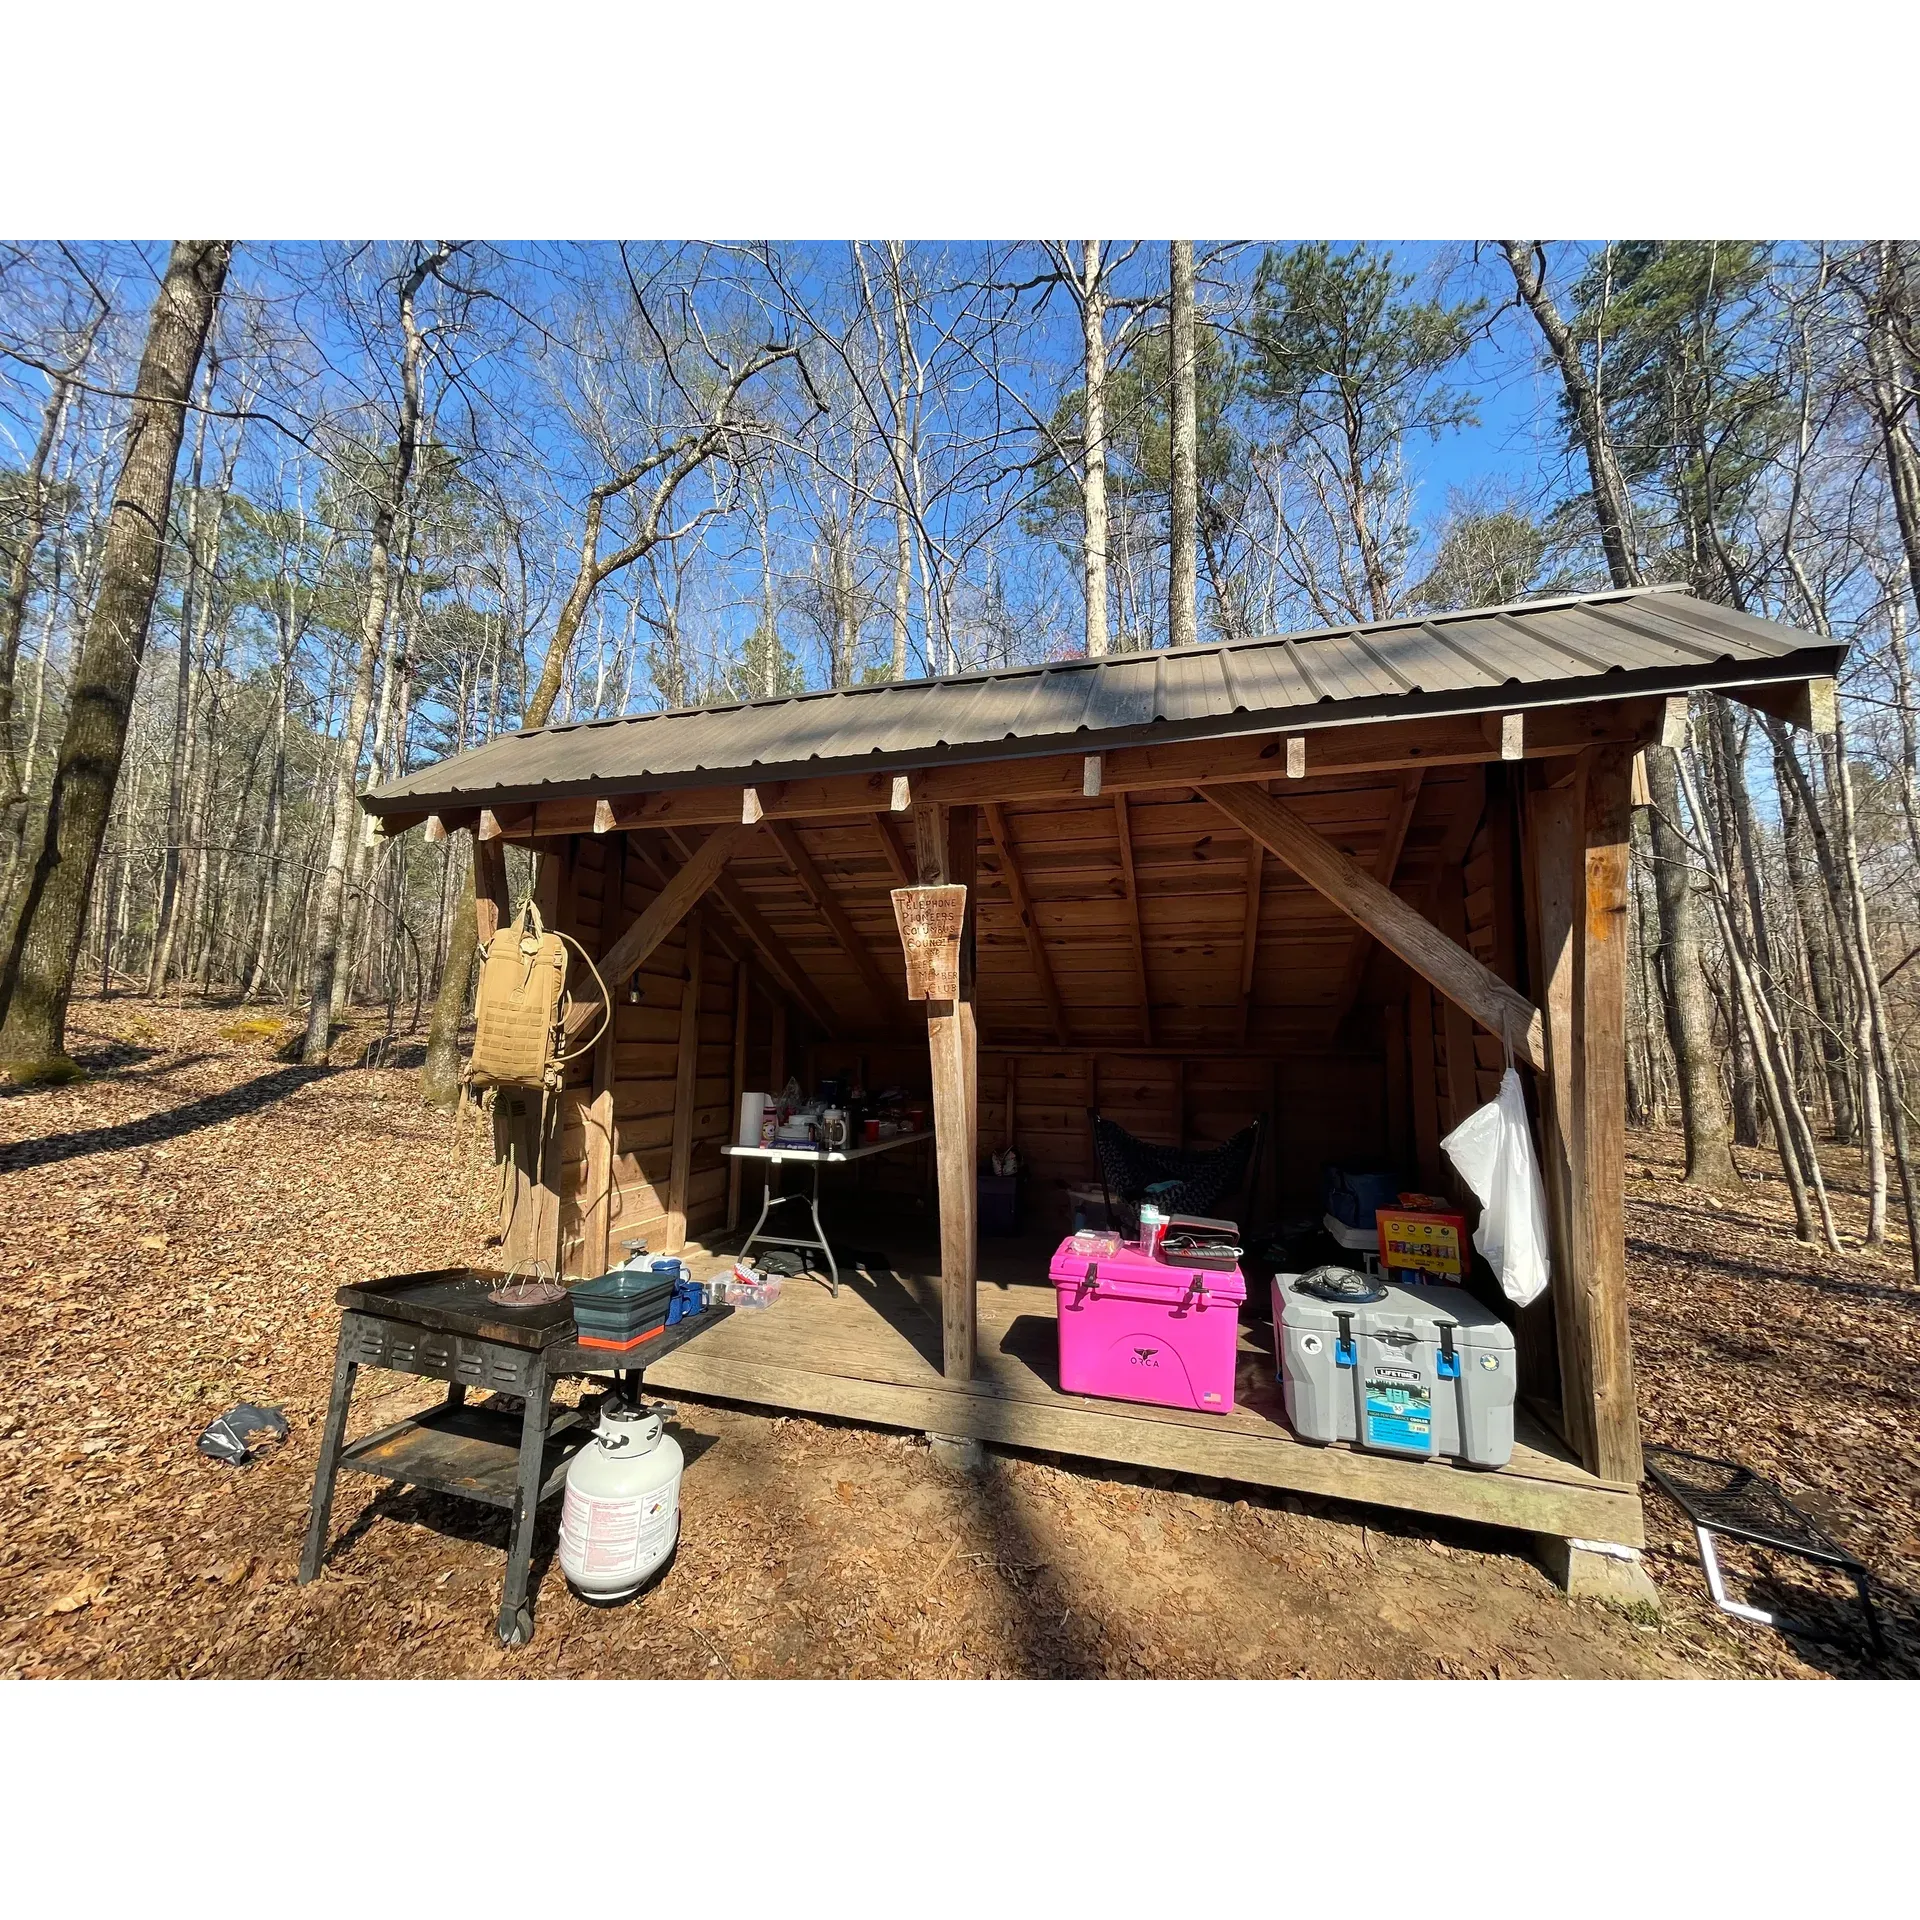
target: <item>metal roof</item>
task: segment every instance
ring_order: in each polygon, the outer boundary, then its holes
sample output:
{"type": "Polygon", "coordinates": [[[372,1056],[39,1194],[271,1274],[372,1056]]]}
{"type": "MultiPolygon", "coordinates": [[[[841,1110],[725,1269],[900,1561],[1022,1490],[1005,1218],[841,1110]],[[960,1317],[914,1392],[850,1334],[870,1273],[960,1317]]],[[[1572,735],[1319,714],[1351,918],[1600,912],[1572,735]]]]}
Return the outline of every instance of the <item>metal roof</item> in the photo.
{"type": "Polygon", "coordinates": [[[1051,663],[566,724],[515,733],[392,781],[361,797],[378,814],[926,766],[1463,711],[1505,711],[1641,694],[1796,680],[1834,673],[1845,650],[1839,644],[1674,591],[1658,587],[1534,601],[1331,630],[1051,663]]]}

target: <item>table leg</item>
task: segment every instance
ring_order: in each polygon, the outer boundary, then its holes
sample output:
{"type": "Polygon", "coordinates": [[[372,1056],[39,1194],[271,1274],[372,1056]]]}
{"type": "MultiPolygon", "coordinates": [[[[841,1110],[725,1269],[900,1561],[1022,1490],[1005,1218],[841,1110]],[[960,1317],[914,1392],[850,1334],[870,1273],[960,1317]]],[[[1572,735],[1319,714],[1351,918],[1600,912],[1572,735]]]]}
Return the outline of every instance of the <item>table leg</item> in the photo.
{"type": "Polygon", "coordinates": [[[831,1297],[837,1301],[839,1283],[837,1266],[831,1248],[827,1241],[818,1211],[818,1197],[820,1177],[820,1164],[816,1162],[813,1168],[812,1190],[809,1202],[816,1238],[829,1266],[831,1297]]]}
{"type": "Polygon", "coordinates": [[[763,1183],[763,1200],[759,1214],[740,1250],[742,1257],[751,1248],[764,1226],[774,1199],[772,1173],[769,1168],[763,1183]]]}
{"type": "Polygon", "coordinates": [[[526,1591],[533,1540],[537,1522],[552,1391],[543,1362],[536,1361],[525,1395],[516,1502],[512,1515],[507,1566],[497,1631],[503,1645],[524,1644],[532,1638],[533,1622],[526,1591]]]}
{"type": "Polygon", "coordinates": [[[348,1329],[343,1317],[336,1353],[336,1366],[311,1500],[309,1526],[298,1575],[298,1584],[308,1584],[318,1576],[326,1544],[331,1509],[349,1405],[358,1367],[348,1357],[348,1329]]]}

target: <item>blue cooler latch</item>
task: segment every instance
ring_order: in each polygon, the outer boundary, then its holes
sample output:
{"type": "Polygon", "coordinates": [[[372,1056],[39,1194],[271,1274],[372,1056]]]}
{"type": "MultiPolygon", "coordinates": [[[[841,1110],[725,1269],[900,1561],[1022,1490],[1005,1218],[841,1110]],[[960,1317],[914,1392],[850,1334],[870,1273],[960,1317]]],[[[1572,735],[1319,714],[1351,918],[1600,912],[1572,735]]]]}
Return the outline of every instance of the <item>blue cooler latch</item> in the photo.
{"type": "Polygon", "coordinates": [[[1339,1327],[1335,1348],[1335,1357],[1338,1367],[1353,1368],[1357,1363],[1357,1354],[1353,1334],[1353,1316],[1346,1312],[1337,1312],[1335,1316],[1339,1327]]]}
{"type": "Polygon", "coordinates": [[[1460,1357],[1453,1345],[1452,1338],[1453,1326],[1443,1322],[1438,1328],[1440,1351],[1437,1357],[1437,1378],[1444,1380],[1456,1380],[1460,1377],[1461,1369],[1460,1357]]]}

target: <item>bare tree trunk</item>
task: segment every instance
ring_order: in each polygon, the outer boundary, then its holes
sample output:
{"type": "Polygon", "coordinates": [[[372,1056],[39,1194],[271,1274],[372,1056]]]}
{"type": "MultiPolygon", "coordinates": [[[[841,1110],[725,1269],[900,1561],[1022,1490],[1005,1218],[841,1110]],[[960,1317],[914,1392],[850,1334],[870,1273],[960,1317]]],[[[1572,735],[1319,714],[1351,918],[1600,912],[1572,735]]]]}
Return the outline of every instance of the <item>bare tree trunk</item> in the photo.
{"type": "Polygon", "coordinates": [[[13,722],[14,694],[21,636],[33,584],[33,570],[46,523],[46,479],[62,436],[73,376],[57,376],[45,404],[36,449],[22,478],[20,522],[13,535],[14,548],[4,601],[0,606],[0,821],[16,808],[24,811],[29,799],[15,747],[13,722]]]}
{"type": "MultiPolygon", "coordinates": [[[[1675,1062],[1687,1149],[1687,1182],[1712,1186],[1733,1185],[1739,1178],[1731,1154],[1699,961],[1700,943],[1684,842],[1678,831],[1678,778],[1671,749],[1653,743],[1643,751],[1653,803],[1650,820],[1653,874],[1661,928],[1661,968],[1669,1036],[1675,1062]]],[[[1592,502],[1611,581],[1619,588],[1643,584],[1633,542],[1630,501],[1596,390],[1582,363],[1578,346],[1547,289],[1538,242],[1504,241],[1502,245],[1521,297],[1536,321],[1558,368],[1588,468],[1592,502]]]]}
{"type": "Polygon", "coordinates": [[[164,848],[155,941],[145,988],[149,998],[164,988],[174,942],[184,824],[196,614],[202,575],[201,513],[203,509],[204,457],[209,415],[207,409],[218,374],[218,348],[208,354],[202,386],[202,410],[195,422],[184,530],[186,569],[177,634],[176,700],[172,738],[164,848]]]}
{"type": "Polygon", "coordinates": [[[1081,298],[1084,341],[1083,578],[1085,599],[1085,650],[1089,657],[1103,656],[1109,651],[1107,566],[1109,533],[1107,500],[1105,391],[1107,352],[1105,333],[1106,291],[1102,270],[1100,241],[1084,241],[1084,279],[1081,298]]]}
{"type": "Polygon", "coordinates": [[[67,722],[38,848],[13,920],[0,973],[0,1060],[19,1077],[65,1071],[64,1023],[94,875],[125,750],[128,720],[158,585],[184,413],[232,252],[227,241],[176,241],[150,319],[104,551],[100,585],[73,677],[67,722]]]}
{"type": "Polygon", "coordinates": [[[360,812],[356,804],[357,772],[372,699],[374,668],[380,654],[388,608],[391,541],[411,477],[423,409],[421,373],[425,344],[415,318],[415,301],[421,286],[446,256],[446,247],[417,261],[400,285],[400,316],[403,330],[402,395],[396,452],[386,491],[377,502],[370,536],[368,588],[356,667],[343,730],[333,798],[333,821],[315,921],[311,991],[303,1058],[309,1063],[324,1062],[330,1046],[335,986],[351,850],[360,812]]]}
{"type": "Polygon", "coordinates": [[[1716,1059],[1696,919],[1690,898],[1691,877],[1685,842],[1675,824],[1680,816],[1676,757],[1670,750],[1646,749],[1646,762],[1651,805],[1652,868],[1661,927],[1659,960],[1668,1033],[1678,1081],[1686,1143],[1686,1182],[1720,1188],[1739,1184],[1739,1176],[1732,1157],[1716,1059]]]}
{"type": "Polygon", "coordinates": [[[1176,647],[1194,644],[1198,640],[1196,542],[1198,514],[1197,463],[1197,387],[1193,244],[1190,239],[1170,242],[1171,359],[1169,644],[1176,647]]]}
{"type": "Polygon", "coordinates": [[[1829,925],[1805,857],[1809,832],[1800,791],[1782,760],[1781,746],[1774,743],[1777,788],[1782,802],[1782,845],[1795,912],[1799,922],[1811,996],[1819,1023],[1818,1049],[1832,1109],[1834,1138],[1838,1144],[1853,1145],[1858,1125],[1844,1038],[1846,1020],[1827,938],[1829,925]]]}
{"type": "Polygon", "coordinates": [[[1840,815],[1840,851],[1861,962],[1862,985],[1869,1012],[1872,1048],[1879,1070],[1896,1165],[1902,1192],[1915,1277],[1920,1278],[1920,1194],[1917,1194],[1896,1053],[1889,1030],[1859,864],[1851,780],[1846,753],[1844,719],[1840,719],[1833,742],[1832,757],[1834,784],[1840,815]]]}

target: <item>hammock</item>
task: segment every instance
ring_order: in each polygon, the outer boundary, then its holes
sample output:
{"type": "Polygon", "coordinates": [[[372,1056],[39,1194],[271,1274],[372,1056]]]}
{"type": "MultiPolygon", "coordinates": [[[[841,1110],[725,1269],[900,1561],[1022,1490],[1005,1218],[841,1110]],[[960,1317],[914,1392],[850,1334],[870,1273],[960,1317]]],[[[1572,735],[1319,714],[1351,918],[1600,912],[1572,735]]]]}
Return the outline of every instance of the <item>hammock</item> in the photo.
{"type": "Polygon", "coordinates": [[[1163,1211],[1220,1217],[1221,1202],[1232,1196],[1236,1201],[1256,1164],[1266,1118],[1265,1114],[1217,1148],[1202,1150],[1177,1149],[1146,1142],[1089,1109],[1095,1152],[1110,1222],[1130,1231],[1137,1227],[1138,1208],[1150,1189],[1170,1181],[1174,1184],[1151,1196],[1163,1211]]]}

